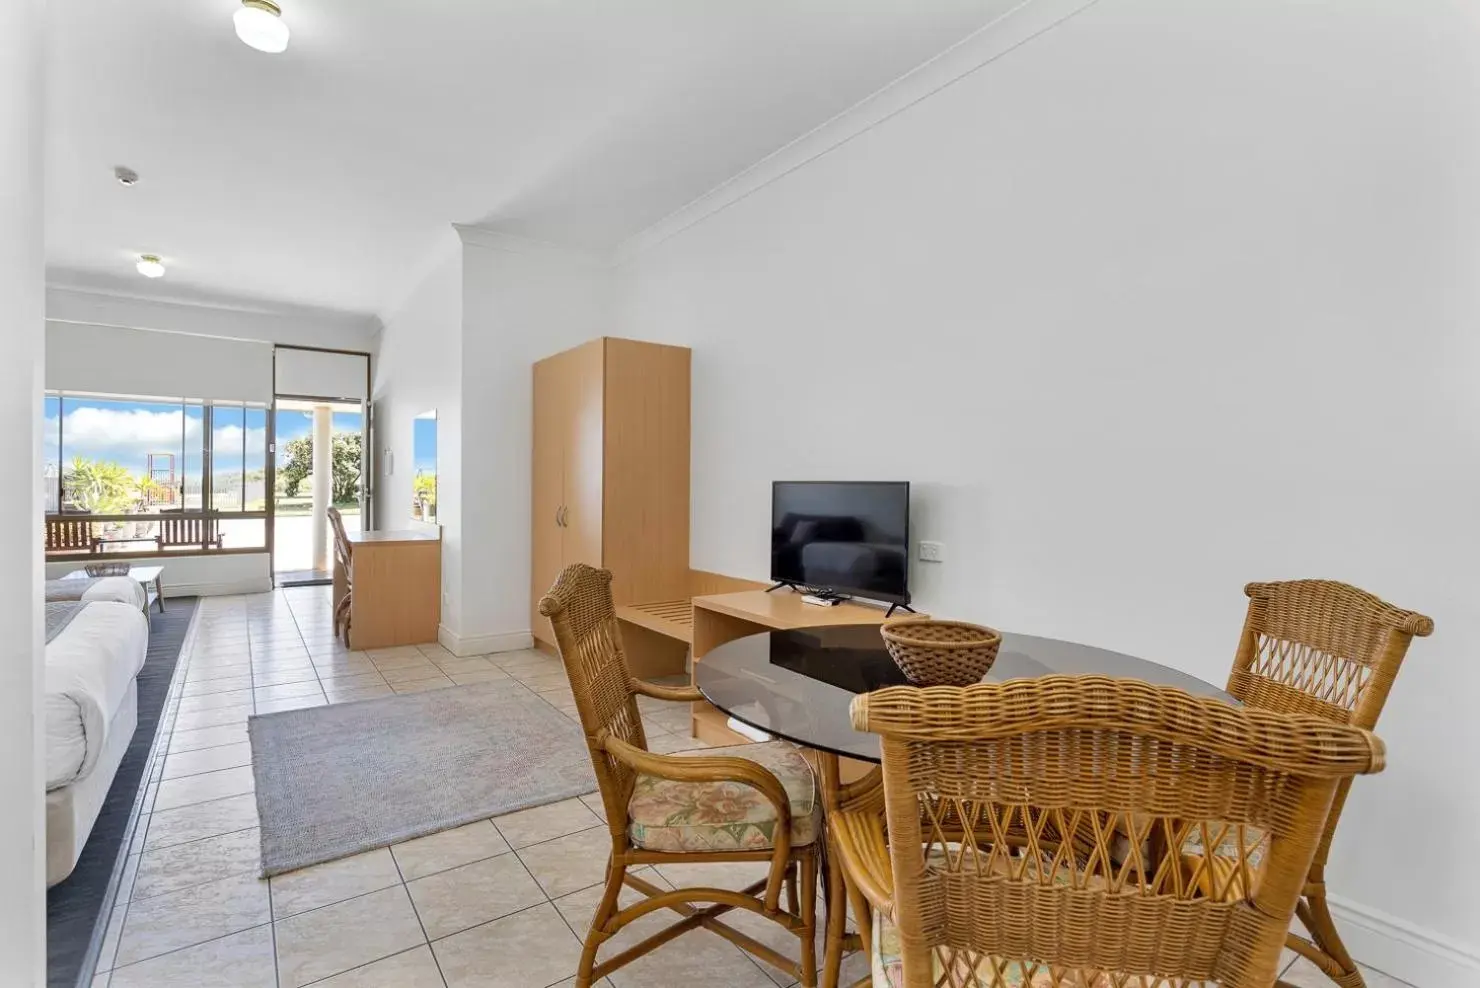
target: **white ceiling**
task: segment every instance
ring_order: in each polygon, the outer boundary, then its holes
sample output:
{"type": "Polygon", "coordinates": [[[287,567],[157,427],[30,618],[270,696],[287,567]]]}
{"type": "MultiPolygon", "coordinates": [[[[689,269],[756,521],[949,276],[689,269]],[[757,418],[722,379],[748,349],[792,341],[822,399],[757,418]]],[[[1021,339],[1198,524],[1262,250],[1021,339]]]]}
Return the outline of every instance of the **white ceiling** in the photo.
{"type": "Polygon", "coordinates": [[[372,314],[393,298],[449,222],[470,223],[572,247],[606,251],[986,24],[1018,0],[280,0],[293,37],[287,53],[269,57],[237,41],[230,20],[239,0],[66,0],[51,5],[47,192],[48,266],[55,283],[127,286],[133,293],[279,302],[372,314]],[[151,283],[131,272],[134,254],[157,252],[169,266],[167,278],[151,283]],[[143,180],[125,189],[111,177],[116,163],[135,168],[143,180]]]}

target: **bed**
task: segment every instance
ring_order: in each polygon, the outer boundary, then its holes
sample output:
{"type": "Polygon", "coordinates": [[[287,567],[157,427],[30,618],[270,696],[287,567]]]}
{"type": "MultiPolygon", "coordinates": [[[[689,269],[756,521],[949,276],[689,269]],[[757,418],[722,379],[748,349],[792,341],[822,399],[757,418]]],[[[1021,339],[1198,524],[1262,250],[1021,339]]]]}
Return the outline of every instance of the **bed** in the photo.
{"type": "Polygon", "coordinates": [[[110,601],[130,604],[143,611],[147,603],[147,593],[143,585],[130,576],[107,576],[95,578],[68,578],[45,581],[45,599],[48,603],[74,601],[110,601]]]}
{"type": "Polygon", "coordinates": [[[137,676],[144,663],[148,641],[148,619],[134,601],[80,600],[47,602],[44,697],[46,746],[47,882],[50,887],[67,877],[74,867],[137,725],[137,676]]]}

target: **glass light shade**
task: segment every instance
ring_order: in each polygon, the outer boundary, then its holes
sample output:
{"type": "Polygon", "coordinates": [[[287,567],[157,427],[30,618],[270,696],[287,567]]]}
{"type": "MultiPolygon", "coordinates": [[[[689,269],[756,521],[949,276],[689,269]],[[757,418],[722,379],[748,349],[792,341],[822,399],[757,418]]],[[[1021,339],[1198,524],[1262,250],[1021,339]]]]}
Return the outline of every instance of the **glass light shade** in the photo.
{"type": "Polygon", "coordinates": [[[165,267],[157,256],[151,255],[142,255],[136,265],[137,272],[149,278],[158,278],[163,276],[166,271],[165,267]]]}
{"type": "Polygon", "coordinates": [[[281,53],[287,48],[290,34],[288,27],[279,14],[265,5],[261,6],[245,2],[235,13],[233,19],[236,32],[241,41],[254,49],[269,53],[281,53]]]}

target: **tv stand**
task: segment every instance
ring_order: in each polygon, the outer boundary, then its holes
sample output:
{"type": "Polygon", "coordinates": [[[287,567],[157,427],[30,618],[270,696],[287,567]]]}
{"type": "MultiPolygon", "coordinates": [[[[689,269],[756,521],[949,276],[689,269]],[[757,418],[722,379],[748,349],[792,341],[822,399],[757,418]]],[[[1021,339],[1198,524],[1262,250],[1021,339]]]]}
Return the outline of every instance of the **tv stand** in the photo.
{"type": "MultiPolygon", "coordinates": [[[[819,626],[882,625],[889,620],[882,608],[850,601],[829,608],[821,608],[803,603],[799,595],[787,594],[778,596],[757,590],[697,596],[692,598],[692,628],[690,637],[693,661],[698,664],[712,650],[729,641],[766,631],[799,629],[819,626]]],[[[714,745],[734,745],[751,741],[728,727],[728,716],[699,700],[693,706],[691,713],[691,735],[714,745]]],[[[847,782],[860,777],[873,767],[865,763],[852,763],[844,772],[847,782]]]]}
{"type": "MultiPolygon", "coordinates": [[[[807,594],[818,597],[846,602],[853,600],[853,596],[825,587],[809,587],[788,581],[778,581],[763,592],[768,594],[783,587],[791,589],[794,593],[807,594]]],[[[885,615],[886,619],[892,616],[898,608],[912,614],[918,614],[908,603],[891,603],[885,615]]]]}

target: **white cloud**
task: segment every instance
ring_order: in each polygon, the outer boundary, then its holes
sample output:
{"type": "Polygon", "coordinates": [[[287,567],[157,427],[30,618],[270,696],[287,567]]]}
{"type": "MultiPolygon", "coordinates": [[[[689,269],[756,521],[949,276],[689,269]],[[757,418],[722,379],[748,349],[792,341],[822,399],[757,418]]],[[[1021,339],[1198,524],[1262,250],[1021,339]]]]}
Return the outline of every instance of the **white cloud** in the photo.
{"type": "MultiPolygon", "coordinates": [[[[213,433],[213,444],[218,461],[228,457],[234,462],[237,454],[242,449],[243,437],[242,426],[230,425],[216,428],[213,433]]],[[[265,462],[264,458],[266,449],[266,428],[250,428],[246,430],[246,456],[249,465],[254,464],[259,466],[265,462]]]]}
{"type": "MultiPolygon", "coordinates": [[[[64,450],[60,452],[69,460],[74,456],[112,460],[134,469],[140,469],[145,456],[150,453],[168,453],[180,457],[183,445],[187,461],[199,467],[203,421],[199,409],[186,416],[181,409],[166,410],[85,406],[67,411],[62,424],[64,450]]],[[[262,463],[266,446],[266,428],[247,429],[247,452],[250,463],[262,463]]],[[[224,450],[241,450],[243,428],[232,425],[216,429],[214,440],[224,450]]],[[[45,460],[58,461],[57,417],[51,416],[46,420],[43,444],[45,460]]],[[[183,469],[186,464],[178,462],[177,469],[183,469]]]]}

